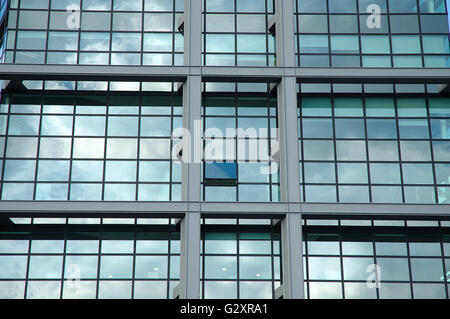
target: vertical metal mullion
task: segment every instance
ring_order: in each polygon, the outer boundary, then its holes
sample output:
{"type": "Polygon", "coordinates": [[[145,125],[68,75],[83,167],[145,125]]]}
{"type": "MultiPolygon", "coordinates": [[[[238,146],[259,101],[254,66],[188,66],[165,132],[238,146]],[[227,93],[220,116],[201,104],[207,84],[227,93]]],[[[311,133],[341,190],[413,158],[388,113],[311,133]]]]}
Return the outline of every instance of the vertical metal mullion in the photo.
{"type": "MultiPolygon", "coordinates": [[[[360,18],[359,19],[360,15],[359,1],[356,1],[356,13],[357,23],[358,33],[357,38],[358,36],[359,49],[360,67],[363,67],[363,63],[362,44],[362,36],[360,18]]],[[[363,89],[364,88],[364,84],[362,84],[363,89]]]]}
{"type": "MultiPolygon", "coordinates": [[[[330,11],[329,6],[330,8],[328,1],[326,1],[327,15],[327,21],[328,35],[327,33],[328,39],[328,53],[329,63],[329,67],[332,67],[332,58],[331,39],[331,34],[330,15],[330,11]]],[[[329,84],[331,85],[332,88],[333,86],[333,84],[329,84]]]]}
{"type": "Polygon", "coordinates": [[[33,193],[33,198],[35,201],[36,197],[36,193],[38,185],[37,181],[38,177],[38,168],[40,160],[39,159],[40,147],[42,128],[43,112],[43,108],[44,98],[43,100],[44,93],[44,89],[40,95],[40,106],[39,123],[37,141],[37,151],[35,161],[36,159],[35,170],[35,174],[33,182],[34,186],[33,193]]]}
{"type": "Polygon", "coordinates": [[[409,275],[409,281],[410,287],[411,299],[414,299],[413,278],[412,277],[412,261],[410,251],[410,245],[409,234],[407,224],[406,220],[405,222],[404,220],[406,232],[405,230],[405,232],[407,252],[408,265],[409,275]]]}
{"type": "Polygon", "coordinates": [[[421,51],[420,51],[422,63],[422,67],[425,68],[425,58],[424,53],[423,36],[422,31],[421,16],[421,12],[419,2],[419,0],[416,0],[417,10],[417,15],[419,31],[419,38],[421,47],[421,51]]]}
{"type": "Polygon", "coordinates": [[[428,93],[428,89],[426,88],[427,91],[426,96],[426,101],[427,119],[428,127],[429,139],[426,141],[429,142],[430,151],[432,167],[433,176],[434,188],[435,199],[435,203],[439,203],[439,187],[437,178],[436,165],[433,146],[433,141],[431,125],[431,119],[430,104],[429,102],[430,96],[428,93]]]}
{"type": "MultiPolygon", "coordinates": [[[[78,30],[78,37],[77,54],[77,64],[80,64],[81,40],[81,27],[83,14],[82,13],[82,9],[83,1],[85,0],[80,0],[80,14],[79,18],[80,20],[80,24],[78,30]]],[[[77,82],[78,84],[78,81],[77,82]]]]}
{"type": "Polygon", "coordinates": [[[170,293],[170,282],[171,277],[170,273],[171,265],[170,261],[172,253],[171,254],[172,240],[171,220],[170,217],[167,222],[168,222],[167,227],[168,250],[167,252],[168,256],[168,265],[167,267],[168,269],[166,281],[166,299],[169,299],[170,293]]]}
{"type": "Polygon", "coordinates": [[[240,236],[241,232],[240,227],[240,220],[238,217],[236,227],[236,232],[237,246],[236,244],[237,250],[237,257],[236,255],[237,261],[236,271],[237,275],[237,281],[236,285],[237,289],[237,299],[240,299],[240,279],[241,281],[240,274],[240,260],[241,256],[240,251],[240,236]]]}
{"type": "MultiPolygon", "coordinates": [[[[206,249],[206,230],[201,233],[201,238],[203,238],[202,247],[202,251],[201,258],[202,268],[201,266],[202,271],[200,276],[201,282],[202,294],[200,295],[200,299],[205,299],[205,266],[206,252],[205,247],[206,249]]],[[[202,223],[203,225],[204,220],[203,218],[202,223]]]]}
{"type": "MultiPolygon", "coordinates": [[[[207,97],[203,94],[202,93],[201,99],[202,103],[201,108],[201,121],[203,125],[202,135],[204,136],[204,133],[206,129],[206,121],[207,117],[206,112],[206,101],[207,97]]],[[[206,161],[203,158],[201,166],[202,164],[201,171],[203,176],[203,180],[199,181],[201,182],[201,192],[202,196],[201,200],[205,201],[206,199],[206,187],[205,182],[204,184],[206,170],[205,165],[206,161]]],[[[206,145],[206,139],[202,137],[202,148],[204,149],[206,145]]],[[[206,90],[206,83],[202,83],[202,85],[206,90]]]]}
{"type": "Polygon", "coordinates": [[[3,199],[2,193],[5,185],[4,181],[5,171],[6,166],[7,154],[6,155],[8,141],[9,137],[9,133],[8,135],[10,121],[11,107],[10,99],[9,97],[7,98],[8,104],[8,112],[6,115],[6,123],[4,140],[2,162],[1,166],[0,183],[0,199],[3,199]]]}
{"type": "Polygon", "coordinates": [[[97,273],[96,284],[97,282],[96,289],[96,299],[99,299],[100,283],[101,263],[102,252],[103,236],[103,218],[100,219],[99,239],[99,243],[97,257],[98,255],[97,268],[97,273]]]}
{"type": "MultiPolygon", "coordinates": [[[[172,192],[173,184],[173,168],[174,162],[171,155],[169,162],[169,201],[173,200],[173,190],[172,192]]],[[[172,89],[172,91],[170,94],[171,107],[170,116],[170,123],[172,132],[174,132],[174,106],[175,94],[172,89]]],[[[170,149],[173,150],[174,144],[173,138],[171,136],[170,141],[170,149]]]]}
{"type": "Polygon", "coordinates": [[[298,130],[300,134],[300,139],[301,145],[299,145],[299,148],[301,148],[301,169],[301,177],[300,181],[301,185],[300,186],[300,190],[302,193],[300,199],[303,203],[307,201],[306,194],[305,168],[305,164],[304,166],[305,159],[304,150],[305,150],[304,146],[303,125],[303,116],[302,99],[298,97],[297,98],[299,116],[298,123],[299,127],[298,130]]]}
{"type": "Polygon", "coordinates": [[[398,98],[396,86],[394,83],[394,98],[393,96],[395,107],[395,121],[397,133],[397,147],[399,158],[400,179],[402,191],[402,202],[406,204],[406,195],[404,183],[403,168],[403,164],[401,150],[401,146],[400,125],[400,121],[398,109],[398,98]]]}
{"type": "Polygon", "coordinates": [[[139,103],[138,108],[138,122],[137,143],[137,148],[136,169],[136,175],[135,200],[138,201],[139,199],[139,186],[140,162],[141,164],[140,157],[140,149],[141,133],[142,125],[141,127],[142,115],[142,82],[140,82],[140,88],[138,102],[139,103]]]}
{"type": "MultiPolygon", "coordinates": [[[[141,35],[141,44],[140,61],[140,65],[144,65],[144,48],[145,22],[145,4],[144,0],[141,0],[142,5],[141,20],[141,31],[140,29],[141,35]]],[[[142,85],[142,82],[141,83],[142,85]]]]}
{"type": "Polygon", "coordinates": [[[339,218],[337,227],[338,229],[339,249],[340,270],[341,278],[340,280],[341,286],[342,299],[345,299],[345,279],[344,275],[343,252],[343,243],[342,245],[343,240],[343,236],[341,220],[339,218]]]}
{"type": "MultiPolygon", "coordinates": [[[[60,299],[63,299],[63,294],[65,287],[64,282],[65,276],[65,272],[66,266],[65,268],[66,263],[67,245],[68,229],[67,222],[68,224],[68,220],[66,217],[65,221],[64,230],[64,238],[63,253],[62,257],[63,259],[61,277],[60,297],[60,299]]],[[[79,280],[82,278],[77,278],[75,279],[79,280]]]]}
{"type": "Polygon", "coordinates": [[[111,93],[110,92],[110,82],[108,82],[108,89],[106,99],[106,104],[105,109],[106,107],[105,122],[105,127],[104,146],[103,167],[102,188],[102,195],[101,200],[103,201],[105,200],[106,182],[106,176],[107,156],[107,149],[108,135],[109,131],[108,129],[109,115],[110,97],[111,93]]]}
{"type": "MultiPolygon", "coordinates": [[[[235,148],[236,146],[236,166],[235,170],[236,176],[236,201],[240,201],[239,192],[239,160],[238,153],[239,149],[238,145],[239,141],[240,140],[238,135],[236,135],[236,140],[237,142],[235,148]]],[[[239,87],[237,82],[236,85],[236,92],[234,97],[235,109],[235,127],[238,128],[239,126],[239,87]]],[[[245,144],[245,140],[246,142],[247,138],[246,136],[244,139],[244,146],[245,144]]],[[[246,162],[245,157],[244,155],[244,162],[246,162]]],[[[250,143],[250,139],[249,137],[249,141],[250,143]]],[[[237,0],[235,0],[236,3],[237,0]]]]}
{"type": "Polygon", "coordinates": [[[113,16],[114,12],[113,7],[111,7],[109,12],[110,14],[110,31],[109,29],[110,36],[109,51],[109,55],[108,59],[109,63],[107,64],[111,65],[112,59],[112,52],[113,34],[113,16]]]}
{"type": "Polygon", "coordinates": [[[137,230],[136,228],[137,220],[138,219],[134,218],[133,243],[133,247],[132,266],[132,271],[131,290],[131,299],[133,299],[136,297],[134,296],[136,277],[136,255],[137,235],[137,230]]]}
{"type": "Polygon", "coordinates": [[[47,13],[47,20],[46,41],[44,57],[44,64],[47,64],[48,50],[49,37],[50,23],[50,13],[51,1],[48,2],[47,13]]]}
{"type": "Polygon", "coordinates": [[[338,166],[336,146],[337,142],[336,126],[335,107],[335,101],[334,86],[332,83],[332,91],[333,93],[330,98],[332,106],[331,112],[332,112],[331,116],[332,124],[334,145],[333,152],[334,150],[334,155],[335,161],[334,159],[335,173],[335,181],[334,183],[336,195],[336,203],[340,202],[340,198],[338,172],[338,166]]]}
{"type": "MultiPolygon", "coordinates": [[[[373,203],[372,187],[371,178],[370,165],[368,141],[367,115],[366,104],[367,106],[366,99],[365,86],[363,83],[362,87],[363,93],[362,100],[363,106],[362,104],[363,110],[363,117],[365,133],[365,137],[364,141],[366,154],[365,162],[367,166],[367,174],[368,180],[367,178],[369,197],[369,203],[373,203]]],[[[372,227],[373,225],[373,220],[372,222],[372,227]]]]}
{"type": "Polygon", "coordinates": [[[233,0],[234,2],[234,40],[235,48],[234,55],[235,61],[234,65],[238,66],[238,46],[237,39],[238,35],[237,28],[237,0],[233,0]]]}
{"type": "MultiPolygon", "coordinates": [[[[268,133],[267,139],[269,160],[267,164],[270,168],[272,164],[272,158],[271,160],[270,156],[272,153],[272,146],[271,144],[272,138],[271,129],[272,131],[271,121],[272,117],[271,116],[271,102],[269,93],[268,92],[265,99],[266,101],[268,128],[267,135],[268,133]]],[[[273,183],[272,174],[269,174],[268,184],[269,192],[269,202],[273,202],[273,187],[274,189],[273,183]]],[[[262,161],[260,161],[261,165],[265,163],[262,161]]],[[[267,3],[266,1],[266,5],[267,7],[267,3]]],[[[261,137],[258,138],[261,139],[261,137]]]]}
{"type": "Polygon", "coordinates": [[[376,299],[380,299],[381,280],[382,279],[378,277],[378,268],[377,270],[378,265],[377,260],[378,260],[377,256],[376,247],[376,235],[374,221],[372,218],[371,223],[371,236],[373,248],[373,256],[374,264],[376,268],[375,269],[376,275],[377,273],[376,280],[377,285],[376,288],[376,299]],[[379,283],[380,286],[378,286],[379,283]]]}
{"type": "Polygon", "coordinates": [[[31,218],[30,232],[28,235],[29,240],[28,247],[27,261],[26,272],[25,282],[24,295],[24,299],[27,299],[28,288],[29,280],[29,276],[31,257],[31,249],[33,238],[34,231],[34,227],[33,218],[31,218]]]}
{"type": "MultiPolygon", "coordinates": [[[[390,21],[391,14],[390,9],[389,1],[386,1],[386,10],[387,8],[386,15],[386,20],[388,27],[388,33],[390,48],[390,52],[391,66],[393,69],[394,65],[394,56],[393,45],[391,28],[390,21]]],[[[393,84],[394,88],[394,93],[395,91],[395,84],[393,84]]]]}
{"type": "Polygon", "coordinates": [[[443,241],[442,221],[438,221],[439,229],[439,237],[440,243],[441,255],[442,265],[444,273],[444,279],[445,293],[446,299],[449,299],[449,292],[450,294],[448,287],[450,286],[448,282],[448,278],[447,274],[450,270],[450,269],[447,269],[445,254],[445,251],[443,241]]]}
{"type": "MultiPolygon", "coordinates": [[[[20,4],[21,0],[16,0],[18,1],[18,5],[16,11],[17,15],[16,20],[14,40],[14,47],[12,48],[13,50],[13,56],[12,60],[14,64],[16,61],[17,49],[18,31],[19,22],[20,8],[20,4]]],[[[11,2],[9,1],[8,1],[9,3],[11,2]]],[[[9,12],[8,13],[9,15],[9,12]]]]}
{"type": "Polygon", "coordinates": [[[69,169],[68,188],[67,199],[69,200],[71,199],[72,181],[73,163],[74,159],[73,155],[74,149],[75,125],[76,114],[78,101],[78,96],[77,83],[78,83],[76,80],[75,85],[74,103],[72,117],[73,115],[72,122],[72,128],[71,145],[70,150],[69,165],[69,169]]]}
{"type": "MultiPolygon", "coordinates": [[[[311,299],[310,296],[310,290],[309,269],[309,245],[308,232],[302,231],[304,241],[302,239],[302,244],[303,246],[303,242],[305,243],[304,258],[302,254],[302,259],[303,258],[302,263],[305,259],[305,264],[306,270],[304,274],[303,273],[304,277],[306,272],[306,278],[304,278],[304,280],[307,284],[306,289],[307,299],[311,299]]],[[[300,225],[304,231],[308,228],[306,224],[308,220],[303,219],[305,223],[305,227],[302,226],[304,225],[300,225]]]]}

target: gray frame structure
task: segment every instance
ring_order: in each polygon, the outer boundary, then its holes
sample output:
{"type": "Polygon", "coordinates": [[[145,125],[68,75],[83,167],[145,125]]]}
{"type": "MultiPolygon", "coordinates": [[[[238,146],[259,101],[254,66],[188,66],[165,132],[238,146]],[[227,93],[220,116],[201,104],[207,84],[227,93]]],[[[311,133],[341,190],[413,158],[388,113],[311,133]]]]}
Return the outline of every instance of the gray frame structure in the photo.
{"type": "Polygon", "coordinates": [[[101,66],[0,64],[0,80],[88,80],[178,82],[183,83],[183,126],[187,129],[193,128],[194,122],[201,119],[202,81],[271,82],[276,85],[278,104],[278,121],[280,125],[280,203],[248,203],[236,202],[227,204],[201,201],[201,164],[183,164],[182,178],[182,202],[48,202],[2,201],[0,205],[0,213],[15,217],[163,217],[179,218],[181,233],[181,260],[180,283],[173,296],[183,299],[200,299],[200,255],[201,217],[272,217],[281,222],[282,260],[282,285],[276,292],[276,298],[299,299],[305,298],[302,256],[302,215],[355,216],[450,217],[450,205],[370,204],[321,204],[300,202],[299,159],[297,135],[297,83],[430,83],[446,85],[450,84],[450,69],[416,69],[296,68],[294,40],[294,9],[292,1],[275,0],[275,22],[277,67],[214,67],[202,66],[202,32],[201,28],[202,0],[186,0],[183,26],[185,50],[184,55],[185,66],[101,66]]]}

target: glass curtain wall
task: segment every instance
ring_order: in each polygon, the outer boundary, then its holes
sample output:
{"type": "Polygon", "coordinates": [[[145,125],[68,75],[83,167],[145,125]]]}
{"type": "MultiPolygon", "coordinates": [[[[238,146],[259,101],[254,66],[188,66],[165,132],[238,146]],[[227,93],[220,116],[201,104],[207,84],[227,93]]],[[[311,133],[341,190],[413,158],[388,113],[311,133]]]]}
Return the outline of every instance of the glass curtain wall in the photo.
{"type": "Polygon", "coordinates": [[[202,118],[205,138],[204,144],[203,187],[203,197],[205,201],[233,201],[264,202],[279,201],[279,184],[278,167],[271,154],[277,140],[277,101],[267,90],[267,83],[246,83],[228,84],[206,83],[203,98],[203,114],[202,118]],[[218,90],[222,93],[213,93],[212,90],[218,90]]]}
{"type": "Polygon", "coordinates": [[[448,204],[450,199],[450,107],[450,99],[436,94],[377,94],[373,93],[355,94],[338,93],[332,94],[316,94],[302,93],[299,99],[300,154],[301,191],[303,200],[307,202],[376,203],[409,203],[424,204],[433,203],[448,204]]]}
{"type": "Polygon", "coordinates": [[[449,221],[440,221],[364,220],[318,220],[308,219],[304,228],[304,245],[305,291],[309,299],[449,299],[450,265],[449,221]]]}
{"type": "Polygon", "coordinates": [[[184,12],[184,0],[136,0],[132,1],[122,0],[11,0],[8,23],[8,37],[6,63],[113,65],[183,65],[184,38],[176,28],[178,19],[184,12]]]}
{"type": "Polygon", "coordinates": [[[268,219],[253,220],[233,219],[222,220],[218,219],[204,219],[202,229],[201,256],[201,298],[210,299],[273,299],[275,289],[279,287],[281,277],[280,268],[281,264],[280,255],[280,228],[272,226],[272,220],[268,219]]]}
{"type": "Polygon", "coordinates": [[[297,21],[296,30],[298,65],[302,67],[393,67],[397,68],[408,67],[445,68],[450,66],[449,35],[449,24],[445,0],[298,0],[294,0],[295,4],[297,21]]]}
{"type": "Polygon", "coordinates": [[[276,66],[275,51],[275,38],[268,32],[268,24],[274,13],[274,0],[203,0],[203,49],[204,65],[225,66],[276,66]]]}
{"type": "Polygon", "coordinates": [[[8,222],[2,222],[0,228],[0,299],[138,299],[171,298],[174,287],[179,283],[180,257],[179,230],[167,219],[157,219],[77,218],[10,218],[8,222]]]}
{"type": "Polygon", "coordinates": [[[171,161],[172,130],[182,126],[182,99],[178,94],[171,92],[171,83],[159,85],[145,83],[103,82],[78,82],[76,87],[67,88],[76,83],[50,82],[44,83],[46,90],[42,90],[42,82],[34,83],[40,90],[31,90],[26,93],[9,94],[3,93],[0,111],[0,154],[2,189],[1,200],[23,200],[156,201],[181,200],[181,162],[171,161]],[[151,89],[160,89],[164,85],[169,87],[169,92],[156,92],[151,89]]]}

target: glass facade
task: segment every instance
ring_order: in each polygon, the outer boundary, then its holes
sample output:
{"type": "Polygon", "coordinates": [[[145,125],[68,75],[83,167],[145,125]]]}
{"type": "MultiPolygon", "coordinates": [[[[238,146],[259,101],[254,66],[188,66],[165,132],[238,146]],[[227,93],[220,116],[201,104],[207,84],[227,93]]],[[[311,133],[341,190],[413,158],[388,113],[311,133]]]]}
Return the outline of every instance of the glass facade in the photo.
{"type": "Polygon", "coordinates": [[[169,220],[98,218],[11,218],[10,225],[3,225],[0,234],[0,299],[9,299],[150,299],[171,298],[173,289],[178,284],[180,265],[180,257],[179,232],[169,220]]]}
{"type": "Polygon", "coordinates": [[[204,0],[203,5],[203,49],[204,65],[223,66],[276,66],[275,49],[275,37],[268,32],[268,24],[274,13],[274,0],[234,0],[230,1],[212,0],[204,0]]]}
{"type": "Polygon", "coordinates": [[[202,280],[201,297],[207,299],[273,299],[275,289],[279,287],[281,278],[280,267],[280,237],[279,228],[271,226],[271,220],[248,220],[240,219],[224,220],[204,219],[204,230],[202,234],[201,259],[202,267],[201,276],[202,280]]]}
{"type": "Polygon", "coordinates": [[[219,94],[206,91],[203,98],[203,118],[205,155],[203,169],[203,197],[205,201],[243,201],[264,202],[279,201],[279,185],[278,166],[274,174],[264,174],[265,170],[269,171],[274,163],[269,156],[272,152],[272,148],[277,138],[277,102],[267,90],[267,84],[249,84],[252,91],[257,87],[267,92],[251,93],[245,92],[247,86],[229,85],[230,92],[219,94]],[[218,139],[222,140],[218,144],[218,139]]]}
{"type": "Polygon", "coordinates": [[[305,288],[309,299],[449,299],[450,273],[448,221],[361,220],[316,220],[310,219],[304,228],[304,254],[305,288]]]}
{"type": "Polygon", "coordinates": [[[135,1],[113,0],[84,0],[81,5],[80,0],[46,0],[42,1],[26,0],[12,0],[10,4],[7,41],[6,63],[103,65],[182,65],[184,46],[182,34],[176,29],[178,19],[184,12],[184,1],[176,0],[141,0],[135,1]]]}
{"type": "MultiPolygon", "coordinates": [[[[174,219],[118,218],[35,218],[11,217],[8,223],[2,223],[0,231],[0,298],[5,299],[156,299],[172,298],[173,289],[179,281],[180,253],[179,229],[174,219]]],[[[303,221],[303,256],[306,299],[449,299],[450,282],[450,224],[448,220],[356,219],[319,219],[306,217],[303,221]]],[[[202,219],[201,254],[201,299],[273,299],[282,279],[280,229],[275,219],[211,219],[202,219]]]]}
{"type": "MultiPolygon", "coordinates": [[[[172,130],[182,126],[182,113],[181,98],[176,94],[169,92],[148,92],[148,85],[139,83],[108,83],[89,83],[79,82],[71,90],[49,91],[32,90],[37,93],[17,94],[3,94],[0,116],[0,151],[2,167],[2,200],[136,201],[158,201],[181,200],[181,163],[172,161],[171,152],[173,145],[172,130]],[[91,90],[102,85],[105,91],[85,91],[85,87],[91,90]]],[[[46,82],[46,88],[54,84],[46,82]]]]}
{"type": "Polygon", "coordinates": [[[381,203],[415,203],[424,204],[433,203],[448,204],[450,199],[449,195],[450,165],[449,140],[450,124],[450,99],[437,94],[337,94],[302,94],[299,100],[299,116],[301,160],[300,164],[301,182],[301,192],[305,202],[381,203]]]}
{"type": "Polygon", "coordinates": [[[191,295],[207,299],[270,299],[285,291],[283,281],[303,287],[306,298],[369,299],[448,299],[450,295],[450,123],[450,102],[447,72],[450,65],[448,1],[440,0],[201,0],[195,1],[171,0],[0,0],[0,48],[2,81],[0,115],[0,299],[137,299],[174,298],[184,288],[183,267],[192,262],[200,289],[191,295]],[[186,142],[176,132],[187,127],[201,150],[200,162],[181,164],[186,142]],[[296,271],[282,265],[287,260],[301,268],[303,256],[304,283],[283,272],[296,271]],[[295,23],[272,23],[278,16],[276,10],[287,10],[295,23]],[[369,68],[355,76],[344,69],[330,69],[330,80],[318,68],[369,68]],[[183,25],[186,4],[186,14],[197,19],[198,29],[183,25]],[[283,245],[285,238],[297,238],[294,245],[283,245]],[[290,40],[295,50],[283,52],[290,40]],[[276,41],[282,31],[290,37],[276,41]],[[198,58],[198,65],[184,65],[198,58]],[[417,79],[418,70],[427,76],[417,79]],[[311,80],[307,72],[318,76],[311,80]]]}
{"type": "Polygon", "coordinates": [[[296,33],[298,65],[302,67],[354,67],[435,68],[446,68],[450,66],[449,36],[449,24],[445,0],[328,0],[296,0],[296,33]]]}

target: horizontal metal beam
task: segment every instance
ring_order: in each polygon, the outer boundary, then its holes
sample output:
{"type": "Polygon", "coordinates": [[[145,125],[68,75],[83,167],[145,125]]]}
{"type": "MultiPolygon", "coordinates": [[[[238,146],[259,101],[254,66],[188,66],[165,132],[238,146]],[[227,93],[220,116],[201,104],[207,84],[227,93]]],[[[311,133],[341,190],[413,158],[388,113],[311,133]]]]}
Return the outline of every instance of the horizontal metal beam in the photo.
{"type": "Polygon", "coordinates": [[[0,80],[69,80],[92,81],[134,81],[157,82],[183,82],[189,76],[202,76],[202,81],[221,82],[275,82],[284,77],[296,77],[299,82],[306,83],[421,83],[450,84],[450,69],[404,68],[311,68],[275,67],[225,67],[203,66],[107,66],[85,65],[39,65],[17,64],[0,64],[0,80]]]}
{"type": "Polygon", "coordinates": [[[189,67],[179,66],[173,66],[169,67],[163,66],[111,66],[89,65],[47,65],[13,64],[0,64],[0,80],[52,80],[67,81],[71,80],[86,81],[146,81],[150,82],[154,81],[163,82],[183,82],[189,73],[189,67]]]}
{"type": "Polygon", "coordinates": [[[11,216],[49,216],[54,217],[58,215],[70,217],[75,216],[85,217],[89,216],[142,217],[173,217],[182,216],[187,212],[198,212],[207,217],[279,217],[289,214],[318,215],[339,216],[347,215],[362,216],[382,216],[409,217],[416,216],[429,217],[450,216],[450,205],[426,204],[355,204],[333,203],[284,203],[280,202],[266,203],[232,202],[225,203],[221,202],[73,202],[67,201],[63,202],[49,201],[0,201],[0,214],[11,216]]]}

